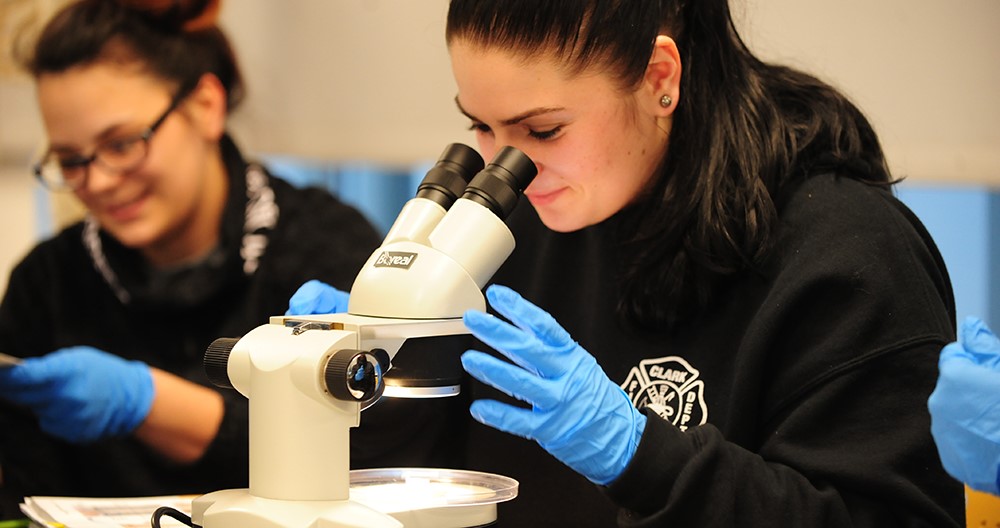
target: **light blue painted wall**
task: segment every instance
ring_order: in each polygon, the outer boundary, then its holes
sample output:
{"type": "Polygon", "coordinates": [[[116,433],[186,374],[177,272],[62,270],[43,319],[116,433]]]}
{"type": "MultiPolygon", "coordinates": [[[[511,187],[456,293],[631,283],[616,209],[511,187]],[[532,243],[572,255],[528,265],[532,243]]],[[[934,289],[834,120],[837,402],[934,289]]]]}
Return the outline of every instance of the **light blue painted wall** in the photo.
{"type": "Polygon", "coordinates": [[[994,275],[997,248],[992,236],[996,232],[998,216],[996,212],[997,199],[995,191],[984,187],[956,187],[909,184],[905,181],[897,187],[897,195],[923,222],[934,239],[947,265],[956,299],[956,313],[958,320],[970,315],[981,317],[994,328],[1000,328],[996,306],[1000,297],[994,275]]]}
{"type": "Polygon", "coordinates": [[[989,316],[986,320],[990,323],[991,328],[1000,328],[1000,289],[1000,240],[997,239],[1000,232],[1000,195],[995,188],[989,192],[989,231],[987,237],[990,248],[988,264],[988,274],[989,282],[986,289],[989,300],[989,316]]]}
{"type": "Polygon", "coordinates": [[[294,158],[267,157],[264,161],[273,173],[298,186],[316,186],[328,189],[345,202],[359,209],[383,235],[387,233],[393,221],[405,202],[414,196],[416,188],[429,166],[419,165],[411,169],[387,169],[376,164],[359,162],[334,165],[301,163],[294,158]]]}

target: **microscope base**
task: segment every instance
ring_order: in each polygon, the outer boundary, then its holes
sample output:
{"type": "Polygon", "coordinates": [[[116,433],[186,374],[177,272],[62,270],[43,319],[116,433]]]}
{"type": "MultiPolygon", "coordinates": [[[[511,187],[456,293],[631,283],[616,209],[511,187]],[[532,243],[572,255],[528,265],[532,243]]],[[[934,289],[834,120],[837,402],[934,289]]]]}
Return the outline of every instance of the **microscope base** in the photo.
{"type": "Polygon", "coordinates": [[[497,520],[496,504],[487,504],[435,507],[407,510],[400,508],[391,508],[391,513],[383,513],[356,501],[287,501],[261,498],[250,495],[248,489],[233,489],[213,492],[196,498],[192,505],[192,522],[204,528],[466,528],[492,526],[497,520]]]}
{"type": "Polygon", "coordinates": [[[194,499],[192,507],[192,521],[204,528],[403,528],[404,525],[390,516],[353,501],[288,501],[262,498],[250,495],[248,489],[232,489],[213,492],[194,499]]]}

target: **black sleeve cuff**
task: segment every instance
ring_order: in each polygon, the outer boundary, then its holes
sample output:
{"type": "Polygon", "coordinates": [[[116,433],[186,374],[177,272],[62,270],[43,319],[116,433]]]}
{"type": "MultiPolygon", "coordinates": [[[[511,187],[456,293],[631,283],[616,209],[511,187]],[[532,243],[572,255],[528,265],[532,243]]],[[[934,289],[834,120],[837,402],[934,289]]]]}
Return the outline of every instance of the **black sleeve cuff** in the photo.
{"type": "Polygon", "coordinates": [[[647,423],[635,455],[621,475],[605,488],[606,494],[621,507],[641,514],[648,514],[661,508],[669,496],[674,484],[687,462],[693,458],[698,450],[699,436],[694,430],[684,432],[666,421],[647,408],[641,411],[647,416],[647,423]]]}

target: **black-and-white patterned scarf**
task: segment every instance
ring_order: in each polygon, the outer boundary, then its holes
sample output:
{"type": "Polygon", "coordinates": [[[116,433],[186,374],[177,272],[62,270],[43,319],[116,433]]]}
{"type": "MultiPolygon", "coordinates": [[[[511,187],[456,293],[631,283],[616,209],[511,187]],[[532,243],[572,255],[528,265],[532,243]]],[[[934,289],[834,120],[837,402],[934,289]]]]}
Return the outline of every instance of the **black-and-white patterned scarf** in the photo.
{"type": "MultiPolygon", "coordinates": [[[[268,246],[270,233],[277,223],[280,211],[275,199],[275,194],[269,183],[267,175],[261,166],[252,163],[247,165],[246,176],[246,205],[239,254],[242,259],[242,268],[245,275],[250,276],[255,273],[268,246]]],[[[132,303],[133,297],[111,265],[105,252],[100,234],[100,225],[93,216],[89,215],[84,219],[82,239],[96,269],[122,304],[132,303]]],[[[207,259],[220,258],[218,247],[207,259]]],[[[170,272],[178,276],[182,272],[170,272]]]]}

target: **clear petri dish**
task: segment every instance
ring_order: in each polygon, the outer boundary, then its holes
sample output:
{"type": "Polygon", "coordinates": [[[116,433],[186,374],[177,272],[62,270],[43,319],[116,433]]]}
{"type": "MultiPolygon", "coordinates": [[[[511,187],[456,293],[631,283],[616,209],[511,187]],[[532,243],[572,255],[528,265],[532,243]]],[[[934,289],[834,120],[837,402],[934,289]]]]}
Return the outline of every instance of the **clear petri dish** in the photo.
{"type": "Polygon", "coordinates": [[[350,471],[350,499],[375,507],[383,511],[436,508],[452,506],[471,506],[493,504],[510,500],[517,496],[518,482],[511,478],[495,474],[464,470],[429,468],[376,468],[350,471]]]}

